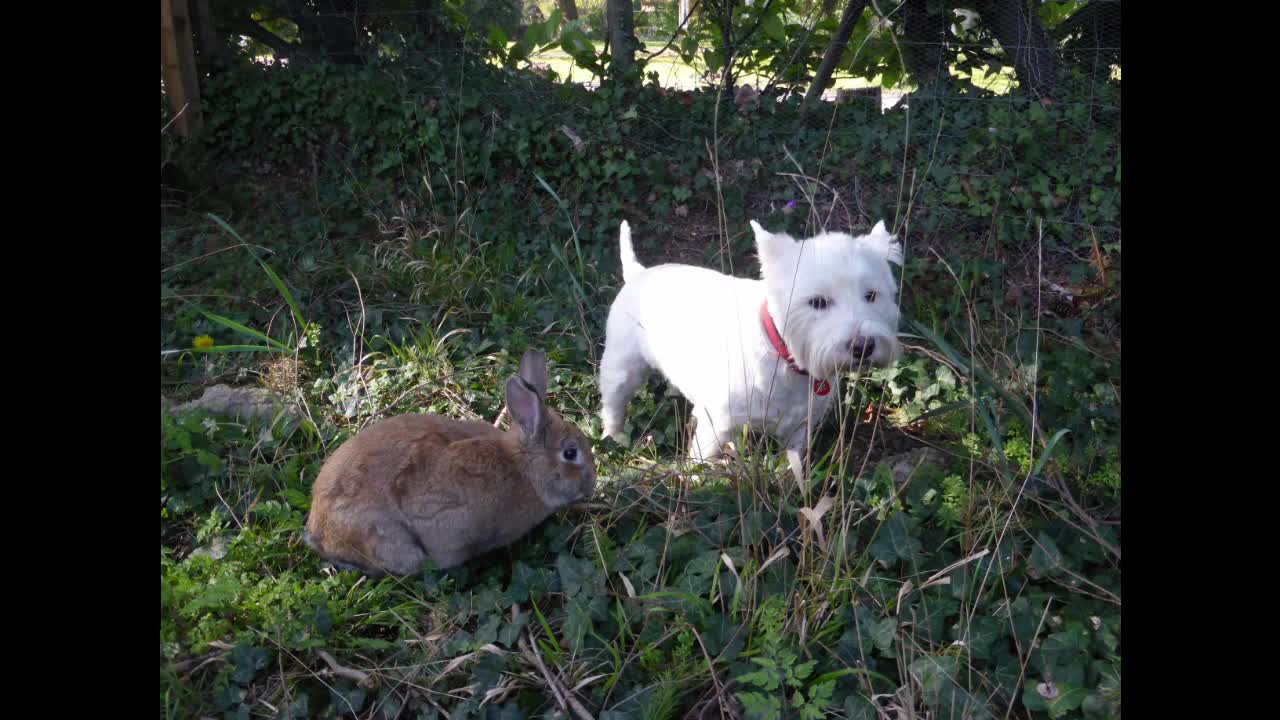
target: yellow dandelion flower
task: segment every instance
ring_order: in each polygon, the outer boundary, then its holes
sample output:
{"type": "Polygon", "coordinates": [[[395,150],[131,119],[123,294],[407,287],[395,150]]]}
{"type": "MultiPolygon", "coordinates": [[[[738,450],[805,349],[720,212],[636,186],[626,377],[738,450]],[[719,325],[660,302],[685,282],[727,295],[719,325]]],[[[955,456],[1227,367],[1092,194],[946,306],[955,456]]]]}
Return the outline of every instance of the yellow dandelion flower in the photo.
{"type": "Polygon", "coordinates": [[[194,348],[203,350],[211,348],[214,344],[214,339],[210,336],[206,335],[202,335],[195,338],[194,343],[194,348]]]}

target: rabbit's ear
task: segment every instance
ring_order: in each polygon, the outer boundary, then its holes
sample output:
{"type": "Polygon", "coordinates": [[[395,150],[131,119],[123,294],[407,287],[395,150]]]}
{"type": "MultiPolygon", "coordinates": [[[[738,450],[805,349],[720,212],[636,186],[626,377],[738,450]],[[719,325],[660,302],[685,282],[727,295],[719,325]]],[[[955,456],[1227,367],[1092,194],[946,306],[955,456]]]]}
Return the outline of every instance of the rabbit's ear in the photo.
{"type": "Polygon", "coordinates": [[[506,402],[512,418],[521,429],[526,438],[533,439],[540,437],[546,423],[546,417],[540,395],[537,390],[521,377],[511,377],[506,384],[506,402]]]}
{"type": "Polygon", "coordinates": [[[534,349],[528,349],[521,360],[519,371],[520,378],[536,391],[539,399],[545,399],[547,383],[546,358],[544,354],[534,349]]]}

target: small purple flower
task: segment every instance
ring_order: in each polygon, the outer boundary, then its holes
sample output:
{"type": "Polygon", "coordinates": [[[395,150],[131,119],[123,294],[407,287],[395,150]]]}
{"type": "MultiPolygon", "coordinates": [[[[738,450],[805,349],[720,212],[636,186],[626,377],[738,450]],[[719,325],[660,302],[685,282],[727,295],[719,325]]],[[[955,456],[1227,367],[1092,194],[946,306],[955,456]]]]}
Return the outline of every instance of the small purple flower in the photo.
{"type": "Polygon", "coordinates": [[[796,204],[797,204],[795,200],[791,200],[793,201],[789,201],[786,205],[786,208],[790,210],[795,208],[796,204]]]}

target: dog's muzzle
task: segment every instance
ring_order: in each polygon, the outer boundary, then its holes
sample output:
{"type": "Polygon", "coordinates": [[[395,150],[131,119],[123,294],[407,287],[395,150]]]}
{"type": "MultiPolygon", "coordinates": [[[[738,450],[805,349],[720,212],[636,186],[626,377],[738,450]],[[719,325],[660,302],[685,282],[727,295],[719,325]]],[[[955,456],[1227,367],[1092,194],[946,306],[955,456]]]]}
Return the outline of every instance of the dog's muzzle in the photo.
{"type": "Polygon", "coordinates": [[[850,354],[855,361],[865,362],[869,361],[874,354],[876,346],[876,342],[874,338],[857,338],[850,342],[848,348],[850,354]]]}
{"type": "Polygon", "coordinates": [[[882,339],[878,342],[875,337],[867,336],[862,336],[855,338],[847,343],[848,361],[853,368],[872,366],[877,367],[886,367],[893,363],[892,341],[882,339]],[[877,355],[877,347],[883,352],[877,355]]]}

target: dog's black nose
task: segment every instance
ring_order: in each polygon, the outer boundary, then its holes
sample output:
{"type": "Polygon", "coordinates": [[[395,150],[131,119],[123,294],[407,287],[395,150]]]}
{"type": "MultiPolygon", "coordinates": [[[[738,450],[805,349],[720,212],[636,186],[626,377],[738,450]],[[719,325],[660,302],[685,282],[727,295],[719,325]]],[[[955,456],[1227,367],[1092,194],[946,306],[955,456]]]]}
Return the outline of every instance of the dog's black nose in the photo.
{"type": "Polygon", "coordinates": [[[859,338],[854,340],[850,344],[850,352],[856,359],[869,358],[874,353],[875,347],[875,340],[870,338],[859,338]]]}

